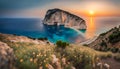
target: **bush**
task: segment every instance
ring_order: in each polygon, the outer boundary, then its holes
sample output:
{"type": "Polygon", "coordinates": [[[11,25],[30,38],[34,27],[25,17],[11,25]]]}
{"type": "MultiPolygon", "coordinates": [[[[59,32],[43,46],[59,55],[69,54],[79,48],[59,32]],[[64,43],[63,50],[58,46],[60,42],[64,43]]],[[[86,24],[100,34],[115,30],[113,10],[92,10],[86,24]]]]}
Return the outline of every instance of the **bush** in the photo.
{"type": "Polygon", "coordinates": [[[46,37],[44,38],[38,38],[38,40],[48,40],[46,37]]]}
{"type": "Polygon", "coordinates": [[[110,54],[108,54],[107,57],[110,58],[113,56],[110,54]]]}
{"type": "Polygon", "coordinates": [[[46,37],[42,38],[37,38],[27,37],[34,40],[38,39],[39,40],[48,40],[46,37]]]}
{"type": "Polygon", "coordinates": [[[56,42],[57,47],[64,48],[66,48],[66,46],[69,46],[69,43],[65,42],[63,42],[59,40],[59,41],[56,42]]]}
{"type": "Polygon", "coordinates": [[[102,36],[106,35],[106,31],[105,33],[100,34],[100,36],[102,36]]]}
{"type": "Polygon", "coordinates": [[[115,60],[120,62],[120,54],[118,54],[114,56],[114,58],[115,60]]]}
{"type": "Polygon", "coordinates": [[[120,37],[119,37],[120,35],[120,31],[115,31],[117,32],[113,32],[108,38],[109,38],[109,42],[113,44],[119,42],[120,41],[120,37]]]}
{"type": "Polygon", "coordinates": [[[117,53],[119,50],[119,48],[114,48],[116,47],[112,48],[111,50],[113,53],[117,53]]]}
{"type": "Polygon", "coordinates": [[[105,41],[103,39],[102,42],[99,44],[102,46],[107,47],[107,45],[105,41]]]}
{"type": "Polygon", "coordinates": [[[88,44],[83,44],[83,46],[88,46],[88,44]]]}
{"type": "Polygon", "coordinates": [[[79,48],[70,48],[66,50],[65,55],[69,63],[70,61],[73,65],[73,67],[74,65],[76,69],[81,69],[79,68],[86,69],[91,69],[91,65],[92,57],[86,50],[86,52],[82,52],[79,48]]]}

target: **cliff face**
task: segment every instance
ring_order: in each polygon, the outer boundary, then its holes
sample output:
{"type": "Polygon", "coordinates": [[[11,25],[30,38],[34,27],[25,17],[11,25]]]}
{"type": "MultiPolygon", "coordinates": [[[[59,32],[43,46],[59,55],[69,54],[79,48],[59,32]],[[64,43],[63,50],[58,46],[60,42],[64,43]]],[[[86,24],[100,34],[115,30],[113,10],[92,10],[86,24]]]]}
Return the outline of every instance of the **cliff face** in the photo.
{"type": "Polygon", "coordinates": [[[81,18],[68,12],[58,9],[51,9],[49,10],[48,10],[45,16],[43,23],[49,25],[56,25],[54,24],[61,25],[65,25],[65,27],[72,27],[78,29],[86,29],[87,27],[85,22],[86,21],[81,18]]]}

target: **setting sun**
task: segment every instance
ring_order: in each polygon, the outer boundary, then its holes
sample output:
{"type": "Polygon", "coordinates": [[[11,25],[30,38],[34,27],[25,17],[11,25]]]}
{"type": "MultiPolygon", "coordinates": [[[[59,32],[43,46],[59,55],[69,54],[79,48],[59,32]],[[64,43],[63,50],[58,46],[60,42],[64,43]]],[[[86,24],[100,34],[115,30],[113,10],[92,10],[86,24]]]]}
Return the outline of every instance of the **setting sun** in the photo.
{"type": "Polygon", "coordinates": [[[94,15],[94,11],[92,10],[90,10],[89,13],[90,15],[94,15]]]}

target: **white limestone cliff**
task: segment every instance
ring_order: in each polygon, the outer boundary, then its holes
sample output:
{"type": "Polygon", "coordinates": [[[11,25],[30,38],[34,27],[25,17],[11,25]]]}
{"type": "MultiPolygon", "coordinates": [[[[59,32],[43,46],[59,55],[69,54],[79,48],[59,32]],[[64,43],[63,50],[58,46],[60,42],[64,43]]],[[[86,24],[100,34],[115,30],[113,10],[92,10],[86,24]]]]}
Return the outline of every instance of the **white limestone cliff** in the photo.
{"type": "Polygon", "coordinates": [[[86,29],[87,27],[85,22],[86,21],[81,18],[75,15],[60,9],[51,9],[49,10],[48,10],[43,21],[44,24],[51,25],[56,25],[54,24],[59,25],[64,25],[66,27],[71,27],[77,29],[86,29]]]}

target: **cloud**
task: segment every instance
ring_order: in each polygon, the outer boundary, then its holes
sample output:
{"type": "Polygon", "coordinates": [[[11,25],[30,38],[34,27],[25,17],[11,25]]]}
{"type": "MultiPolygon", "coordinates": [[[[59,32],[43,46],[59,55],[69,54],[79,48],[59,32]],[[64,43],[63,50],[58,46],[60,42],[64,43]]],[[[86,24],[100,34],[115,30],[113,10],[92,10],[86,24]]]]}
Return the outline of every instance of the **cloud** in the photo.
{"type": "Polygon", "coordinates": [[[49,3],[53,1],[47,0],[0,0],[0,10],[16,10],[29,8],[39,6],[41,6],[49,3]]]}
{"type": "Polygon", "coordinates": [[[92,9],[93,10],[94,10],[99,13],[111,11],[109,12],[112,12],[108,14],[111,14],[112,13],[118,15],[119,14],[120,16],[120,7],[119,9],[120,4],[120,0],[0,0],[0,14],[1,18],[3,16],[20,16],[33,17],[31,16],[36,17],[40,17],[38,16],[42,17],[40,16],[44,17],[45,14],[48,9],[57,8],[58,8],[68,11],[73,12],[75,14],[80,14],[80,15],[86,12],[87,12],[92,9]]]}

